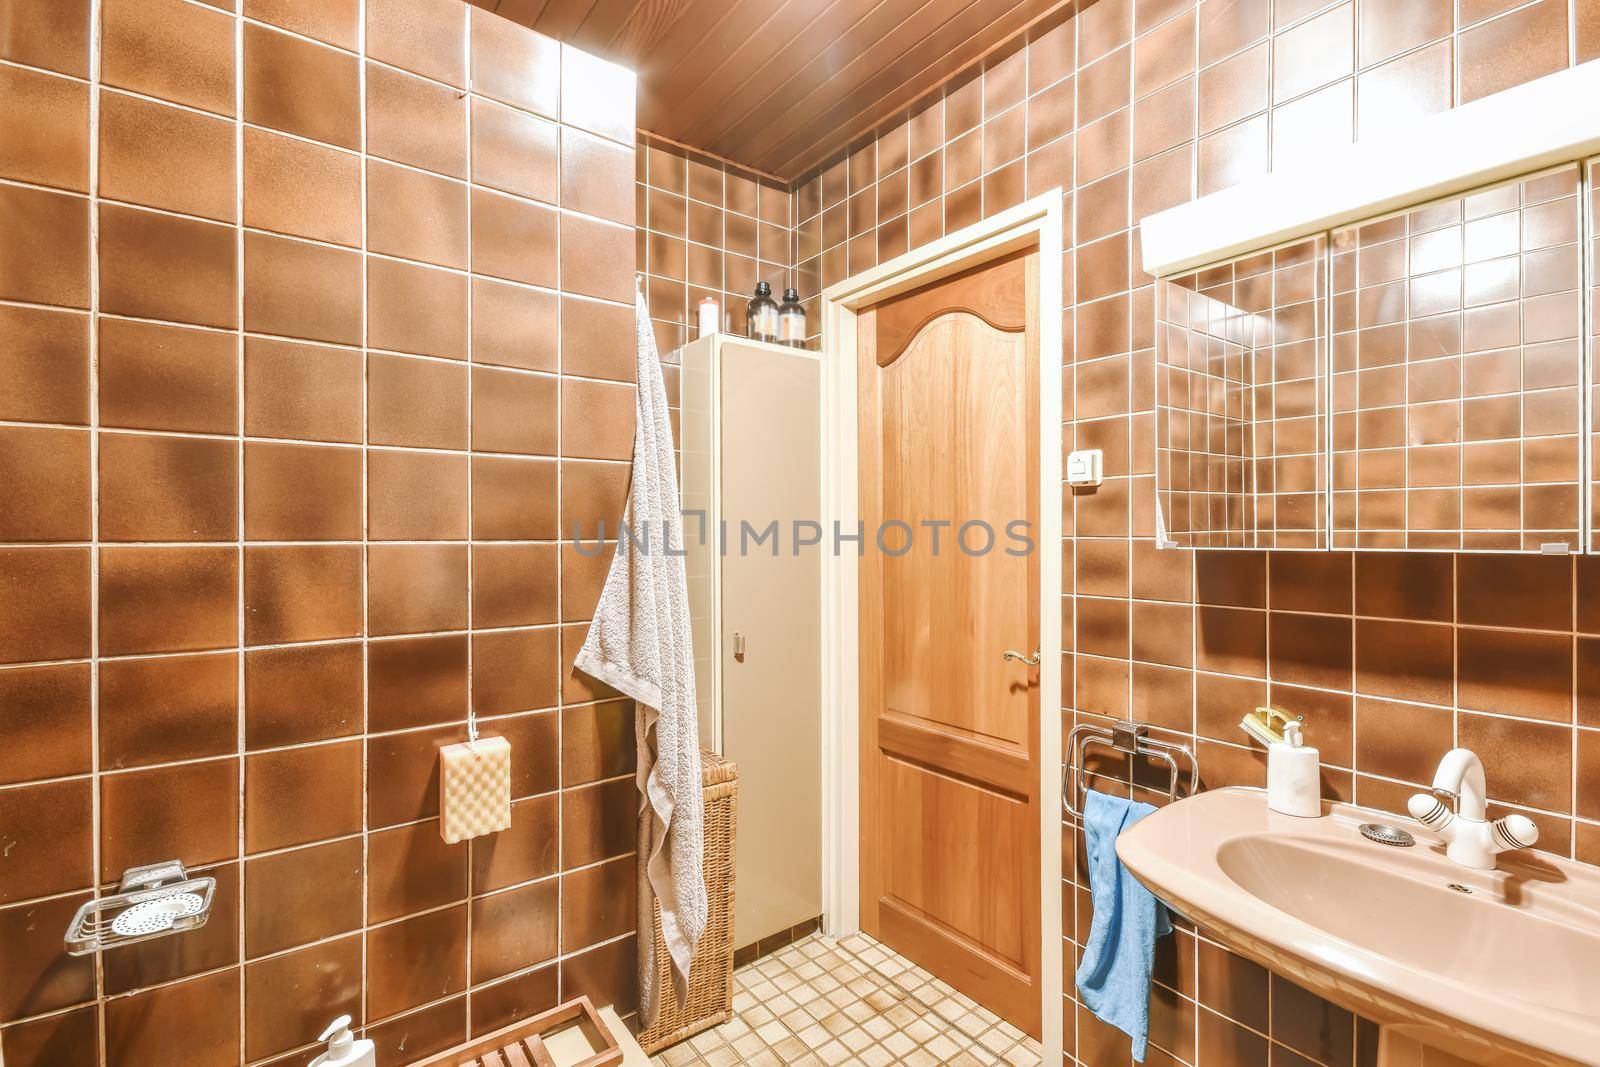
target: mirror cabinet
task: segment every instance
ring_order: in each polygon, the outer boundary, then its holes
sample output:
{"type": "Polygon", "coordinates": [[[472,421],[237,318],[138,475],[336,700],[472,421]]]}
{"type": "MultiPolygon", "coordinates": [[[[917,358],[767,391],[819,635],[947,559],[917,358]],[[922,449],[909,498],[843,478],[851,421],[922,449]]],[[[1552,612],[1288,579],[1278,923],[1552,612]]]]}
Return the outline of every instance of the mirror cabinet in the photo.
{"type": "Polygon", "coordinates": [[[1598,160],[1558,166],[1340,228],[1156,282],[1156,471],[1158,530],[1163,547],[1532,552],[1600,551],[1600,522],[1593,482],[1600,465],[1586,397],[1600,316],[1598,160]]]}

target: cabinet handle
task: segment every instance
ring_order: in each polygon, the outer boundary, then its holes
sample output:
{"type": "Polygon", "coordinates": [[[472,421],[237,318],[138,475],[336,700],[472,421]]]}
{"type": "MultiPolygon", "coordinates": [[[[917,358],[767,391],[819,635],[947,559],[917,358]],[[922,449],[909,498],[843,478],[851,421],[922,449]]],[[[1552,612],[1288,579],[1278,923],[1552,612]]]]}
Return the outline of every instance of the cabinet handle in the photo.
{"type": "Polygon", "coordinates": [[[736,661],[743,662],[745,657],[745,639],[742,633],[736,632],[733,635],[733,654],[736,661]]]}
{"type": "Polygon", "coordinates": [[[1031,666],[1037,666],[1040,662],[1040,651],[1036,649],[1034,653],[1030,656],[1014,650],[1006,650],[1003,654],[1003,660],[1009,661],[1013,660],[1018,661],[1031,666]]]}

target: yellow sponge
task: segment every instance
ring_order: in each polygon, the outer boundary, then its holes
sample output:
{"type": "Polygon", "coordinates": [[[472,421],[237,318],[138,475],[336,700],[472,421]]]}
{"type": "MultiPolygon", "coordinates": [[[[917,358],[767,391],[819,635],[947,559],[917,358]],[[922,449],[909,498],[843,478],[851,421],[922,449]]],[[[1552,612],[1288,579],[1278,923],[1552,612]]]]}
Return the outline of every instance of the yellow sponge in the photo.
{"type": "Polygon", "coordinates": [[[440,786],[441,834],[445,842],[452,843],[504,830],[511,825],[510,794],[511,747],[504,737],[490,737],[443,747],[440,751],[440,786]]]}

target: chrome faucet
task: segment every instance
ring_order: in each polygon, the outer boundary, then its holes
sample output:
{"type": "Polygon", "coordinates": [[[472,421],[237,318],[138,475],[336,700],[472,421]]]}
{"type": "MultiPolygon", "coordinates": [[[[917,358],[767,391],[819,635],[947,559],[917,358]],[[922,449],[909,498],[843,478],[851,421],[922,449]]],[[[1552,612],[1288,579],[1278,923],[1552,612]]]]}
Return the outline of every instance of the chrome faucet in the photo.
{"type": "Polygon", "coordinates": [[[1533,846],[1538,838],[1537,826],[1529,819],[1519,814],[1508,815],[1492,822],[1488,822],[1485,777],[1481,759],[1468,748],[1455,748],[1446,754],[1437,769],[1430,793],[1413,795],[1408,803],[1410,814],[1429,829],[1439,834],[1447,842],[1446,857],[1459,864],[1474,869],[1493,870],[1497,853],[1533,846]],[[1445,802],[1456,803],[1456,809],[1453,813],[1445,802]]]}

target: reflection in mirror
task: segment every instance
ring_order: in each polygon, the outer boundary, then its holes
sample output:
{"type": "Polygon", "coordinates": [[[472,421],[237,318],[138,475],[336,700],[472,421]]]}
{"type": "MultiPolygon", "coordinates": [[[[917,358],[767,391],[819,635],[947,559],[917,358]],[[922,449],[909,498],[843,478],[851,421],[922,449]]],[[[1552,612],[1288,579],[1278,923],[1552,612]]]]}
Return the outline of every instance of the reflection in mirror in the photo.
{"type": "MultiPolygon", "coordinates": [[[[1589,221],[1588,277],[1591,285],[1588,320],[1590,333],[1588,365],[1591,369],[1589,378],[1591,390],[1597,388],[1593,361],[1600,356],[1600,156],[1588,161],[1589,221]]],[[[1600,439],[1595,432],[1595,401],[1600,398],[1592,391],[1588,425],[1585,430],[1591,451],[1589,468],[1591,481],[1589,489],[1590,530],[1588,552],[1600,554],[1600,503],[1600,494],[1595,483],[1600,477],[1600,462],[1600,439]]]]}
{"type": "Polygon", "coordinates": [[[1174,547],[1326,549],[1327,437],[1326,410],[1326,238],[1319,235],[1273,250],[1157,283],[1157,505],[1164,541],[1174,547]]]}
{"type": "Polygon", "coordinates": [[[1581,422],[1580,209],[1577,165],[1569,165],[1338,230],[1332,233],[1333,330],[1332,537],[1333,548],[1519,551],[1574,551],[1579,547],[1581,422]]]}

